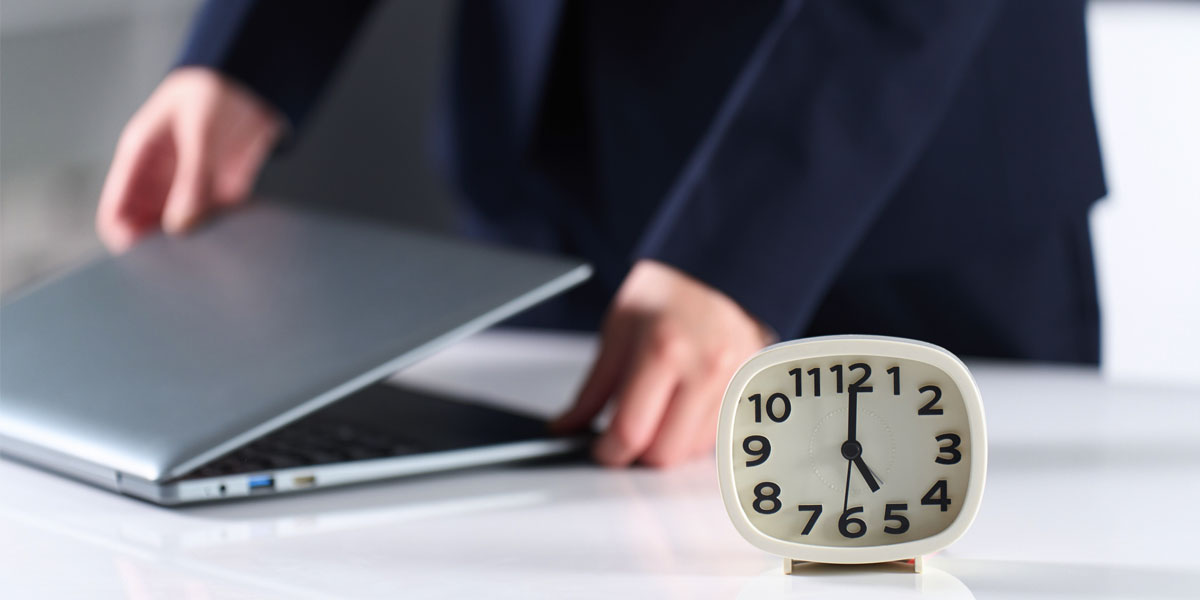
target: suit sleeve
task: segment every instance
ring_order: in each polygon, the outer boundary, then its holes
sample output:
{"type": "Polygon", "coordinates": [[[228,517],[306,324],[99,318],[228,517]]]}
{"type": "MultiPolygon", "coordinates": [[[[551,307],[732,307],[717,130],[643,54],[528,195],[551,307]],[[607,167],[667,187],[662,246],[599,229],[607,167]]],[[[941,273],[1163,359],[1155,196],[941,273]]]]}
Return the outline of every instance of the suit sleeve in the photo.
{"type": "Polygon", "coordinates": [[[987,34],[996,11],[993,1],[831,0],[787,1],[769,26],[640,242],[636,257],[654,259],[675,266],[729,295],[751,314],[787,337],[803,332],[829,287],[920,153],[945,112],[966,67],[987,34]]]}
{"type": "Polygon", "coordinates": [[[209,0],[199,9],[177,66],[203,66],[213,68],[244,84],[280,111],[294,128],[302,122],[374,2],[370,0],[339,0],[335,2],[298,2],[287,0],[209,0]]]}

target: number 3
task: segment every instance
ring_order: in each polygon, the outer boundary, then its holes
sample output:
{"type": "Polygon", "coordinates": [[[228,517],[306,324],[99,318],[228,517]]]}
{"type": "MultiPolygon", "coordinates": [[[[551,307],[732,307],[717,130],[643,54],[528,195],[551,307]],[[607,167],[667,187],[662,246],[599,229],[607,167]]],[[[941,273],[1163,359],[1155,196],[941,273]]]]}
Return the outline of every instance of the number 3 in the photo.
{"type": "Polygon", "coordinates": [[[957,448],[961,442],[960,436],[952,433],[947,433],[936,436],[935,440],[939,442],[950,441],[950,446],[941,446],[939,449],[939,455],[935,458],[935,462],[939,464],[949,465],[956,464],[961,460],[962,454],[957,448]],[[943,458],[941,454],[950,454],[949,458],[943,458]]]}

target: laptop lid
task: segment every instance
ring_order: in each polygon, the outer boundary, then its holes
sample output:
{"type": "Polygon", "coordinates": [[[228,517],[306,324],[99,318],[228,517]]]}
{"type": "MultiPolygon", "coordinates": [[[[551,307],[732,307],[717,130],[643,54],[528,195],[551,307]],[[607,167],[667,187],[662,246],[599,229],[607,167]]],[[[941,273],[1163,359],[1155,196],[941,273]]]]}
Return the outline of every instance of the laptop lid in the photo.
{"type": "Polygon", "coordinates": [[[591,269],[581,262],[446,239],[390,226],[258,201],[182,238],[154,236],[119,257],[105,257],[0,304],[0,444],[40,447],[155,482],[171,479],[406,366],[452,342],[495,323],[587,279],[591,269]]]}

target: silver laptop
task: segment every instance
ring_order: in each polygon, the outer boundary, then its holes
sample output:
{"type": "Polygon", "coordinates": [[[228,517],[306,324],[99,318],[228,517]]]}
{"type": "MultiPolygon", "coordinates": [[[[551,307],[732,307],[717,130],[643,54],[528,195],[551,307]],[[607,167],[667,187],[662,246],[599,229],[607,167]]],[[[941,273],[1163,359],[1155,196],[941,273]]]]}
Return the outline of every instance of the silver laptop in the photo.
{"type": "Polygon", "coordinates": [[[232,213],[185,238],[154,237],[120,257],[107,257],[8,299],[0,307],[0,454],[164,505],[300,491],[390,477],[537,457],[574,450],[582,440],[550,437],[539,419],[379,382],[387,376],[456,341],[584,281],[591,271],[584,263],[434,237],[398,228],[261,202],[232,213]]]}

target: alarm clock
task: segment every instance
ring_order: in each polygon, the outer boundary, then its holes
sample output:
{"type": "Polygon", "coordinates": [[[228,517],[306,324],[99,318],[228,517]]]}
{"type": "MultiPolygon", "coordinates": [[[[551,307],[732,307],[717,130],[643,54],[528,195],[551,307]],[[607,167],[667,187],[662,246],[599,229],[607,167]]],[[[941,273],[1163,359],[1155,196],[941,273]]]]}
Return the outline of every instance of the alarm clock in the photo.
{"type": "Polygon", "coordinates": [[[795,561],[853,564],[910,560],[919,573],[923,557],[945,547],[963,535],[976,516],[984,488],[987,459],[985,420],[979,389],[965,365],[946,349],[919,341],[879,336],[828,336],[778,343],[749,358],[735,373],[724,395],[718,428],[717,455],[719,481],[725,508],[736,529],[754,546],[784,558],[785,572],[791,573],[795,561]]]}

